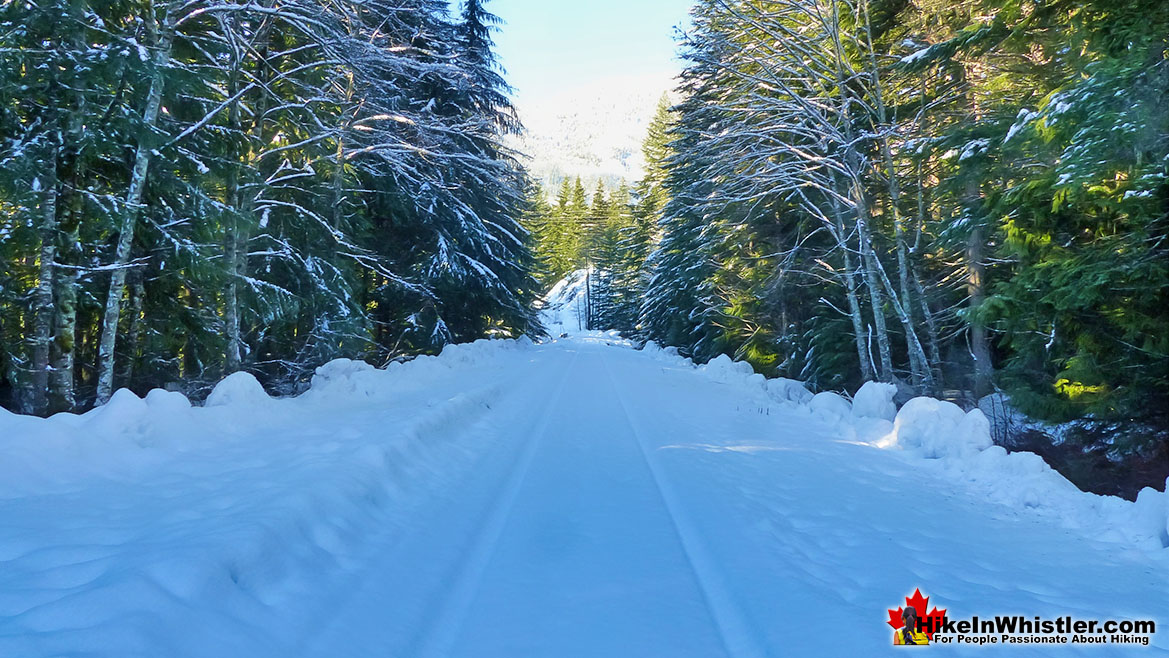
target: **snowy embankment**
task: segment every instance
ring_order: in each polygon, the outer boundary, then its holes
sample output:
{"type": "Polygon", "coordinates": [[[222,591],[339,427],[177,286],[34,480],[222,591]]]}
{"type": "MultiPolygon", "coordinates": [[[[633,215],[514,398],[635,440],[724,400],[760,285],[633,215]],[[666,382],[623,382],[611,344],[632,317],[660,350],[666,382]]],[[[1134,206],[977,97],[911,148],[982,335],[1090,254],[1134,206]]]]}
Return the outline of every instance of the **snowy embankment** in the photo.
{"type": "Polygon", "coordinates": [[[0,411],[0,652],[4,656],[73,655],[84,646],[101,655],[234,655],[245,647],[275,645],[253,625],[295,630],[299,620],[279,618],[322,588],[319,583],[358,561],[372,530],[388,532],[430,493],[451,490],[487,448],[473,430],[514,376],[522,352],[534,347],[526,338],[519,341],[480,341],[380,370],[359,362],[337,361],[319,368],[308,393],[294,399],[271,399],[252,376],[240,372],[220,382],[203,407],[193,407],[182,394],[155,390],[142,399],[123,389],[108,404],[83,415],[60,414],[45,420],[0,411]],[[204,628],[193,641],[191,628],[204,628]]]}
{"type": "Polygon", "coordinates": [[[566,334],[573,335],[585,332],[586,304],[586,289],[589,270],[582,269],[573,272],[556,284],[543,300],[542,320],[549,334],[554,337],[566,334]]]}
{"type": "Polygon", "coordinates": [[[1047,514],[1066,525],[1102,539],[1113,540],[1130,546],[1159,551],[1169,548],[1169,486],[1163,493],[1146,487],[1135,502],[1083,492],[1047,464],[1039,455],[1027,452],[1009,453],[991,441],[989,421],[980,410],[964,411],[955,404],[926,397],[913,398],[898,410],[892,399],[896,391],[892,385],[868,382],[850,399],[829,391],[813,395],[801,382],[782,378],[766,379],[745,362],[736,362],[723,355],[700,367],[678,355],[677,350],[648,343],[643,350],[666,363],[690,365],[716,381],[740,387],[746,392],[763,391],[772,401],[798,409],[823,421],[835,424],[841,437],[879,449],[899,451],[918,468],[952,481],[956,487],[968,487],[989,501],[1019,508],[1031,508],[1047,514]]]}

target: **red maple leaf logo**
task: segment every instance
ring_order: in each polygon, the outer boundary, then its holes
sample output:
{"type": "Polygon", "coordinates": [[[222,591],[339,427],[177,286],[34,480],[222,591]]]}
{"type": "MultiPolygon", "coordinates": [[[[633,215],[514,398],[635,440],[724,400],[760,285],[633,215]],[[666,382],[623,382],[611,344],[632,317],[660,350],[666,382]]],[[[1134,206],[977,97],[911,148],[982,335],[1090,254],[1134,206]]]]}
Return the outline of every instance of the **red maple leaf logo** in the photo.
{"type": "MultiPolygon", "coordinates": [[[[906,597],[906,605],[914,608],[918,618],[923,622],[923,629],[928,638],[932,641],[934,636],[934,629],[941,629],[941,623],[945,618],[947,610],[935,607],[927,614],[929,598],[923,596],[918,587],[912,597],[906,597]]],[[[888,609],[889,619],[887,623],[896,630],[902,628],[904,624],[902,616],[905,608],[900,606],[897,610],[888,609]]]]}

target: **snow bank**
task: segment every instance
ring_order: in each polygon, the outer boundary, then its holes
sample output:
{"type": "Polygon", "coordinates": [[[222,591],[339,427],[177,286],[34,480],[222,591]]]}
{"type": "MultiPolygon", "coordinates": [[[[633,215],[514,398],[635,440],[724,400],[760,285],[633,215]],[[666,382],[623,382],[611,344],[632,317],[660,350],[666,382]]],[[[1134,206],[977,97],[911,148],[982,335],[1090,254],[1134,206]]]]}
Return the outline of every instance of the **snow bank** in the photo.
{"type": "Polygon", "coordinates": [[[798,404],[807,404],[813,399],[813,395],[802,382],[781,377],[768,380],[766,386],[768,394],[773,400],[784,402],[792,402],[798,404]]]}
{"type": "Polygon", "coordinates": [[[641,349],[642,353],[653,360],[666,365],[691,369],[698,369],[698,367],[691,359],[681,356],[677,348],[673,346],[668,346],[664,348],[649,340],[641,349]]]}
{"type": "Polygon", "coordinates": [[[331,394],[370,396],[381,382],[383,372],[364,362],[347,359],[337,359],[315,369],[310,388],[320,395],[327,391],[331,394]]]}
{"type": "Polygon", "coordinates": [[[725,382],[730,381],[739,376],[754,374],[754,370],[749,363],[738,361],[733,361],[728,355],[719,355],[707,363],[699,367],[699,370],[704,373],[713,380],[725,382]]]}
{"type": "Polygon", "coordinates": [[[1165,491],[1158,491],[1148,486],[1139,492],[1136,501],[1128,512],[1131,518],[1131,525],[1132,533],[1137,541],[1153,547],[1159,544],[1164,548],[1169,548],[1169,479],[1166,479],[1165,491]]]}
{"type": "Polygon", "coordinates": [[[147,406],[152,410],[161,413],[177,413],[186,411],[192,408],[190,401],[181,393],[172,391],[168,391],[161,389],[154,389],[149,392],[144,400],[147,406]]]}
{"type": "Polygon", "coordinates": [[[858,417],[864,417],[882,419],[893,421],[898,411],[893,401],[897,391],[895,384],[881,383],[869,381],[863,384],[854,396],[852,404],[852,415],[858,417]]]}
{"type": "Polygon", "coordinates": [[[933,459],[949,456],[968,457],[990,447],[992,443],[989,432],[989,423],[983,413],[976,409],[968,413],[953,403],[925,397],[910,399],[896,414],[893,431],[885,445],[919,452],[922,457],[933,459]]]}
{"type": "Polygon", "coordinates": [[[1037,455],[1027,452],[1008,453],[1004,448],[993,445],[990,420],[980,408],[966,412],[953,403],[926,397],[912,398],[898,410],[894,401],[897,390],[893,384],[865,382],[851,401],[834,392],[811,393],[802,382],[781,378],[762,381],[749,365],[720,355],[702,367],[679,355],[676,349],[647,342],[641,350],[648,357],[665,364],[695,369],[702,377],[741,388],[745,396],[755,395],[761,388],[770,401],[804,408],[835,431],[851,436],[853,441],[883,449],[901,451],[908,460],[920,460],[924,470],[940,475],[955,485],[971,488],[981,498],[1011,507],[1038,509],[1053,515],[1065,525],[1086,530],[1098,537],[1156,550],[1169,547],[1169,493],[1146,488],[1134,504],[1119,498],[1082,492],[1037,455]]]}
{"type": "Polygon", "coordinates": [[[118,432],[137,433],[141,428],[150,409],[146,402],[127,389],[120,389],[114,393],[108,403],[85,414],[87,422],[87,429],[104,435],[113,434],[118,432]]]}
{"type": "Polygon", "coordinates": [[[649,340],[639,348],[642,354],[653,360],[667,365],[695,370],[700,375],[712,381],[749,390],[752,395],[759,394],[775,402],[799,404],[804,404],[811,400],[814,395],[800,382],[784,378],[769,379],[754,371],[753,366],[744,361],[736,361],[726,355],[719,355],[702,365],[695,364],[691,359],[681,356],[675,346],[662,347],[649,340]]]}
{"type": "MultiPolygon", "coordinates": [[[[195,408],[180,394],[153,390],[143,399],[122,390],[107,405],[86,414],[37,419],[0,411],[0,612],[1,655],[77,655],[94,646],[111,655],[240,655],[243,647],[270,641],[258,620],[286,614],[324,572],[359,560],[348,552],[372,528],[410,532],[396,513],[433,492],[455,492],[506,432],[492,431],[484,419],[513,379],[524,376],[530,340],[483,340],[381,369],[342,359],[319,367],[305,396],[273,400],[250,375],[236,374],[217,385],[205,408],[195,408]],[[199,647],[166,645],[171,638],[191,638],[190,628],[200,628],[199,647]],[[142,628],[150,629],[150,653],[142,649],[142,628]]],[[[1008,506],[994,515],[1025,509],[1048,514],[1094,538],[1117,542],[1126,550],[1162,550],[1169,545],[1169,495],[1147,488],[1134,502],[1082,493],[1032,453],[1011,453],[990,444],[987,417],[932,398],[914,398],[888,421],[888,389],[877,385],[858,390],[854,404],[834,393],[811,394],[802,384],[788,380],[763,381],[744,364],[722,357],[700,368],[674,351],[649,343],[638,356],[684,372],[672,382],[695,376],[721,382],[719,388],[696,386],[691,399],[700,404],[716,389],[720,399],[753,403],[725,410],[726,429],[737,441],[742,417],[793,442],[815,436],[819,456],[845,457],[834,466],[845,475],[881,475],[914,491],[920,477],[931,491],[963,490],[970,500],[1008,506]],[[885,427],[882,455],[840,429],[885,427]],[[765,417],[752,413],[755,400],[782,404],[794,413],[765,417]]],[[[771,453],[777,464],[799,464],[796,453],[771,453]]],[[[661,399],[687,400],[671,389],[661,399]]],[[[834,532],[825,541],[840,545],[834,532]]]]}
{"type": "Polygon", "coordinates": [[[699,371],[708,378],[713,381],[726,384],[731,383],[762,390],[766,388],[766,378],[754,372],[754,368],[748,362],[734,361],[727,355],[720,355],[703,365],[698,367],[699,371]]]}
{"type": "Polygon", "coordinates": [[[271,399],[255,376],[249,373],[240,371],[226,377],[215,386],[205,402],[206,407],[240,406],[245,407],[262,407],[269,403],[271,399]]]}
{"type": "Polygon", "coordinates": [[[808,404],[809,407],[814,413],[827,420],[838,420],[851,415],[852,407],[848,400],[835,393],[829,392],[822,392],[815,395],[808,404]]]}
{"type": "Polygon", "coordinates": [[[155,389],[143,399],[122,389],[106,404],[82,415],[58,414],[45,420],[0,411],[0,593],[0,620],[1,655],[74,655],[96,646],[109,655],[144,655],[142,629],[150,629],[150,655],[235,655],[240,647],[267,642],[234,621],[278,614],[312,580],[346,562],[361,533],[385,525],[385,515],[419,497],[422,488],[452,489],[491,442],[473,429],[517,372],[515,353],[533,348],[530,339],[480,341],[381,370],[360,362],[337,360],[317,369],[309,393],[294,399],[271,399],[251,374],[235,373],[216,385],[204,407],[193,407],[183,394],[155,389]],[[216,629],[199,637],[199,647],[166,645],[173,638],[190,638],[185,626],[216,629]]]}
{"type": "Polygon", "coordinates": [[[314,372],[309,390],[301,397],[306,401],[321,405],[358,404],[374,399],[392,399],[403,390],[416,390],[424,387],[437,378],[444,377],[454,370],[474,368],[497,359],[508,353],[533,349],[535,344],[529,337],[523,336],[517,339],[481,339],[471,343],[446,345],[439,356],[422,355],[407,361],[393,361],[382,370],[362,361],[337,359],[317,368],[314,372]]]}
{"type": "Polygon", "coordinates": [[[897,412],[891,433],[876,443],[880,448],[904,450],[908,456],[935,462],[928,469],[952,482],[972,488],[982,499],[1016,508],[1032,508],[1051,514],[1066,525],[1082,529],[1098,537],[1155,550],[1169,548],[1169,493],[1148,489],[1142,491],[1135,504],[1119,498],[1082,492],[1037,455],[1029,452],[1009,452],[992,443],[990,422],[980,408],[965,412],[954,403],[919,396],[909,401],[897,412]]]}

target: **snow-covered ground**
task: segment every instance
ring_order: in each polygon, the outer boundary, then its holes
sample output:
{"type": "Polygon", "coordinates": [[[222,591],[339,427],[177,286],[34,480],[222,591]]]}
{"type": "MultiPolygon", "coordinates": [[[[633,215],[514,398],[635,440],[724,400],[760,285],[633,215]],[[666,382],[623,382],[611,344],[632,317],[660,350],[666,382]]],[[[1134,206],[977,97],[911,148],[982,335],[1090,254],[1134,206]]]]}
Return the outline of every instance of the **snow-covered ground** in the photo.
{"type": "Polygon", "coordinates": [[[543,301],[542,320],[549,335],[556,337],[566,334],[573,335],[588,333],[585,328],[587,285],[588,270],[582,269],[571,273],[564,279],[558,282],[546,296],[543,301]]]}
{"type": "MultiPolygon", "coordinates": [[[[766,380],[724,357],[702,368],[652,345],[640,351],[609,335],[583,333],[547,344],[482,340],[382,371],[344,361],[325,366],[301,398],[272,400],[245,374],[223,382],[204,408],[191,408],[181,396],[156,392],[142,400],[125,393],[91,414],[38,420],[0,412],[0,656],[334,656],[467,657],[878,655],[893,650],[887,612],[918,588],[951,614],[1169,620],[1168,497],[1149,490],[1137,504],[1081,493],[1034,457],[986,447],[984,418],[923,399],[896,412],[881,386],[870,386],[852,402],[828,393],[814,397],[795,381],[766,380]]],[[[1159,632],[1151,646],[1016,647],[1012,655],[1141,655],[1169,653],[1169,630],[1159,632]]],[[[934,648],[975,655],[987,649],[934,648]]]]}

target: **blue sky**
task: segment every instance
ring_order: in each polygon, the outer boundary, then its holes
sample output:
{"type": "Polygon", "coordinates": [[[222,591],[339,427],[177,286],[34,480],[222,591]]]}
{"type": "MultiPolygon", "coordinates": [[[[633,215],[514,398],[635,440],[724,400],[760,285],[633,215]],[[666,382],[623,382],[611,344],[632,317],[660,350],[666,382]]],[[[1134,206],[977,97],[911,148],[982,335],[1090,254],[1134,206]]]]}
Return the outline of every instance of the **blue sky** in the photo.
{"type": "Polygon", "coordinates": [[[563,95],[575,86],[595,86],[612,77],[658,79],[670,78],[682,69],[676,57],[675,27],[686,24],[692,0],[492,0],[486,7],[507,22],[495,36],[498,53],[508,73],[507,78],[517,90],[516,101],[520,107],[563,95]]]}

